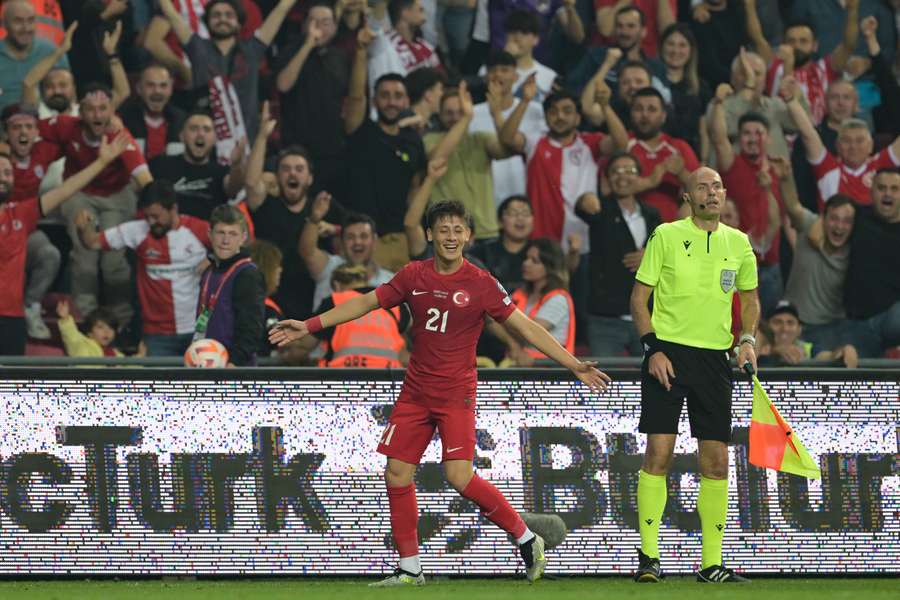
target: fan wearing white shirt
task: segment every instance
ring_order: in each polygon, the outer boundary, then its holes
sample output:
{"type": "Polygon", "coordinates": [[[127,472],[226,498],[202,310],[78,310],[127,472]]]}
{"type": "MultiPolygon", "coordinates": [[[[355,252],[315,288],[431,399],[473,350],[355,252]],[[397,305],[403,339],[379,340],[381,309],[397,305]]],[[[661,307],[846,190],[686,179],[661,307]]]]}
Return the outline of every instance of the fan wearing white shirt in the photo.
{"type": "MultiPolygon", "coordinates": [[[[499,50],[491,53],[487,61],[486,81],[488,85],[487,102],[475,105],[473,118],[469,128],[469,133],[482,132],[494,133],[501,129],[502,125],[515,108],[516,99],[513,93],[513,87],[517,77],[516,60],[509,52],[499,50]]],[[[492,161],[492,171],[495,206],[499,206],[504,200],[512,196],[525,194],[526,181],[525,162],[521,156],[516,155],[508,158],[492,161]]],[[[543,108],[538,102],[530,102],[519,130],[527,135],[540,136],[547,131],[543,108]]]]}
{"type": "Polygon", "coordinates": [[[504,23],[504,28],[506,32],[506,45],[504,49],[516,59],[516,66],[517,78],[513,87],[515,95],[519,96],[521,87],[529,76],[534,72],[538,90],[538,94],[534,101],[541,103],[550,93],[557,74],[554,70],[538,62],[533,56],[533,52],[540,42],[540,33],[541,23],[538,14],[530,10],[520,9],[511,12],[507,17],[504,23]]]}

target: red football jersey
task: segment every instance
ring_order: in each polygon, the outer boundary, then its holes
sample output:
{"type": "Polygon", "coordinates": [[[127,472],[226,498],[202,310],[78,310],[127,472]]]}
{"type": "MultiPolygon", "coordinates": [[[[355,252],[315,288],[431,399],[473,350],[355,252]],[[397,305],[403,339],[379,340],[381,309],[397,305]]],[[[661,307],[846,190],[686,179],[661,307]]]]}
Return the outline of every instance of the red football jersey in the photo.
{"type": "Polygon", "coordinates": [[[439,274],[434,268],[434,259],[409,262],[391,281],[378,287],[375,292],[382,308],[389,309],[403,302],[407,302],[413,316],[413,349],[407,370],[404,386],[412,391],[428,395],[439,394],[445,396],[465,394],[466,398],[474,398],[477,385],[476,360],[476,346],[483,328],[485,313],[501,324],[514,312],[515,306],[502,285],[489,273],[476,267],[467,261],[454,273],[449,275],[439,274]]]}
{"type": "MultiPolygon", "coordinates": [[[[628,152],[637,158],[641,165],[642,174],[647,177],[658,164],[662,163],[672,155],[681,155],[685,170],[690,173],[699,168],[700,163],[689,144],[682,139],[673,137],[662,133],[662,143],[656,149],[652,149],[643,141],[637,139],[632,135],[627,148],[628,152]]],[[[678,210],[681,203],[679,192],[681,188],[680,180],[673,174],[666,171],[659,186],[654,189],[646,191],[639,196],[640,200],[656,208],[659,212],[663,222],[670,222],[678,219],[678,210]]]]}
{"type": "Polygon", "coordinates": [[[0,279],[4,284],[4,291],[0,296],[0,317],[20,317],[24,314],[23,305],[25,282],[25,265],[27,238],[37,227],[37,222],[41,216],[39,200],[33,198],[18,202],[5,202],[0,205],[0,279]]]}
{"type": "MultiPolygon", "coordinates": [[[[81,118],[64,115],[60,115],[39,121],[39,131],[42,139],[59,147],[66,157],[64,177],[68,178],[87,167],[97,158],[100,143],[88,141],[85,137],[81,125],[81,118]]],[[[125,130],[130,142],[118,159],[110,164],[83,190],[86,194],[100,196],[109,196],[120,191],[130,182],[130,178],[148,168],[143,155],[130,133],[125,130]]]]}
{"type": "Polygon", "coordinates": [[[14,185],[10,197],[10,201],[20,201],[37,197],[42,179],[46,176],[48,167],[54,161],[61,158],[62,154],[58,146],[40,140],[35,143],[29,156],[25,161],[14,161],[14,185]]]}
{"type": "Polygon", "coordinates": [[[853,170],[843,163],[841,159],[826,150],[820,160],[816,162],[810,161],[817,180],[817,185],[819,193],[818,201],[819,211],[823,212],[825,203],[833,194],[840,193],[850,196],[861,205],[867,205],[871,204],[870,190],[875,174],[879,169],[900,166],[900,157],[894,156],[892,147],[888,146],[872,156],[862,165],[853,170]]]}

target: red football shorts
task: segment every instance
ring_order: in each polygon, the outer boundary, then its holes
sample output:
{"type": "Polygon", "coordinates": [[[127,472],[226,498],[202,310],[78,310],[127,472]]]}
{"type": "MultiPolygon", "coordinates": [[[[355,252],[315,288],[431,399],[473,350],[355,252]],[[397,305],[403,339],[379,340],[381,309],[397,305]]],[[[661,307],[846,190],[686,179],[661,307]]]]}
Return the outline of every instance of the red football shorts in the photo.
{"type": "Polygon", "coordinates": [[[416,394],[416,400],[404,390],[400,394],[394,406],[387,426],[376,450],[382,454],[412,464],[418,464],[437,430],[442,443],[442,461],[453,460],[473,460],[475,448],[475,400],[471,398],[436,399],[416,394]]]}

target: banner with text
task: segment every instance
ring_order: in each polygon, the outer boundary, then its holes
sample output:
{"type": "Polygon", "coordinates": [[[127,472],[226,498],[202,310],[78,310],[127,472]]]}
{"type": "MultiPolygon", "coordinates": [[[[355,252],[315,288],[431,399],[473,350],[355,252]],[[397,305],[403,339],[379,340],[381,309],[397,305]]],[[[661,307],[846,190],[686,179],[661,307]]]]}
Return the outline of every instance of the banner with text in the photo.
{"type": "MultiPolygon", "coordinates": [[[[0,574],[378,574],[394,562],[383,477],[384,458],[374,452],[400,385],[397,381],[276,380],[182,381],[170,372],[168,381],[88,380],[91,371],[78,371],[84,379],[4,380],[0,387],[0,574]]],[[[749,384],[735,386],[733,443],[730,450],[730,509],[724,549],[726,564],[750,572],[900,572],[900,405],[897,381],[764,381],[770,396],[822,467],[823,479],[816,482],[749,466],[747,446],[751,401],[749,384]]],[[[570,531],[564,543],[549,553],[550,572],[571,574],[628,573],[637,566],[636,486],[645,437],[637,433],[641,397],[637,381],[617,381],[606,395],[592,395],[560,373],[548,372],[546,380],[485,380],[479,386],[476,469],[498,486],[518,509],[561,514],[570,531]]],[[[445,483],[440,466],[440,442],[435,438],[417,473],[423,564],[428,574],[512,574],[519,567],[517,553],[506,537],[445,483]]],[[[700,557],[700,523],[695,509],[698,486],[696,454],[684,411],[660,543],[665,571],[686,573],[697,568],[700,557]]]]}

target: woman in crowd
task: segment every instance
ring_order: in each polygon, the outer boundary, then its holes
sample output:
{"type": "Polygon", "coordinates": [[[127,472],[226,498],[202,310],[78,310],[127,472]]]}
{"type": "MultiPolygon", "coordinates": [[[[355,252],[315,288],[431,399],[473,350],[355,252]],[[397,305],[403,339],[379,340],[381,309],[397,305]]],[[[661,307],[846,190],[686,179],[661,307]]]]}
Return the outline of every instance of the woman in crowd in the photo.
{"type": "Polygon", "coordinates": [[[696,153],[701,157],[701,131],[706,131],[701,126],[701,118],[711,97],[709,86],[698,76],[698,47],[694,36],[689,26],[684,23],[675,23],[666,28],[661,38],[660,57],[665,66],[666,76],[663,82],[672,92],[672,110],[669,111],[666,132],[689,142],[696,153]]]}

